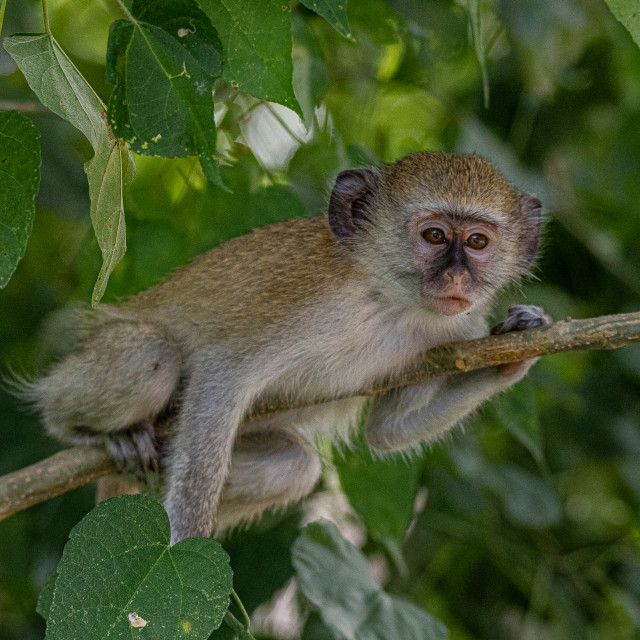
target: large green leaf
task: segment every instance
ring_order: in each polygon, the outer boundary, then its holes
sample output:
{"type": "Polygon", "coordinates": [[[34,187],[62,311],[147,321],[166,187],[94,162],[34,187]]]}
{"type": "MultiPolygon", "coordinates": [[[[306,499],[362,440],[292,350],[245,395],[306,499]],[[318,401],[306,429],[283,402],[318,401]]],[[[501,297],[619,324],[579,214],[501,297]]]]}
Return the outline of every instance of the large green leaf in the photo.
{"type": "Polygon", "coordinates": [[[198,156],[205,174],[211,182],[222,186],[217,162],[214,156],[216,149],[216,132],[212,92],[214,79],[221,72],[222,50],[215,30],[203,12],[191,0],[163,1],[153,3],[133,2],[132,9],[134,21],[117,20],[111,26],[107,58],[107,78],[115,87],[108,105],[109,122],[117,138],[137,153],[154,156],[173,157],[198,156]]]}
{"type": "Polygon", "coordinates": [[[405,640],[445,640],[449,635],[443,625],[420,608],[399,598],[386,594],[379,586],[364,555],[354,546],[342,537],[335,525],[328,523],[314,523],[305,528],[293,546],[293,560],[303,593],[319,610],[324,623],[338,638],[346,640],[387,640],[391,638],[401,638],[405,640]]]}
{"type": "Polygon", "coordinates": [[[279,0],[197,0],[200,7],[208,15],[219,34],[225,54],[223,69],[223,79],[235,87],[260,99],[282,104],[302,115],[292,87],[292,72],[290,18],[290,3],[279,0]]]}
{"type": "Polygon", "coordinates": [[[640,47],[640,6],[637,0],[605,0],[611,11],[618,20],[627,28],[636,44],[640,47]]]}
{"type": "Polygon", "coordinates": [[[105,106],[56,41],[50,34],[19,34],[4,39],[5,48],[15,61],[33,90],[44,105],[79,129],[88,139],[94,150],[94,157],[85,164],[91,201],[90,215],[103,257],[103,264],[92,295],[92,304],[97,304],[105,292],[109,275],[126,252],[126,240],[122,191],[133,176],[135,169],[131,156],[114,138],[106,123],[105,106]]]}
{"type": "Polygon", "coordinates": [[[40,133],[28,118],[14,111],[0,112],[0,179],[2,186],[0,190],[0,289],[6,285],[24,254],[28,239],[31,233],[35,214],[34,199],[38,191],[40,179],[40,148],[39,141],[40,133]]]}
{"type": "Polygon", "coordinates": [[[533,384],[530,379],[525,379],[517,387],[495,400],[492,404],[498,418],[504,426],[508,430],[527,448],[539,464],[544,463],[544,449],[543,435],[540,421],[538,405],[536,399],[533,384]]]}
{"type": "Polygon", "coordinates": [[[503,503],[506,514],[514,524],[539,529],[544,529],[558,524],[562,517],[562,504],[553,486],[538,476],[512,465],[494,465],[486,469],[482,479],[483,483],[495,491],[500,497],[503,503]]]}
{"type": "Polygon", "coordinates": [[[420,464],[415,461],[408,461],[397,454],[375,459],[367,446],[363,445],[354,450],[350,449],[335,455],[335,465],[339,473],[341,484],[351,504],[362,517],[369,532],[374,539],[387,544],[390,538],[398,545],[402,542],[407,528],[412,520],[420,470],[420,464]]]}
{"type": "Polygon", "coordinates": [[[309,9],[317,13],[321,16],[339,33],[347,38],[351,38],[351,32],[347,18],[347,0],[301,0],[302,4],[309,9]]]}
{"type": "MultiPolygon", "coordinates": [[[[170,547],[170,529],[168,517],[161,505],[146,496],[135,495],[119,497],[102,502],[74,527],[59,564],[52,601],[48,610],[46,640],[103,640],[129,640],[134,637],[156,640],[184,638],[205,640],[220,625],[227,610],[232,586],[232,574],[227,555],[217,541],[206,538],[188,538],[170,547]]],[[[46,613],[46,603],[42,603],[41,610],[46,613]]]]}

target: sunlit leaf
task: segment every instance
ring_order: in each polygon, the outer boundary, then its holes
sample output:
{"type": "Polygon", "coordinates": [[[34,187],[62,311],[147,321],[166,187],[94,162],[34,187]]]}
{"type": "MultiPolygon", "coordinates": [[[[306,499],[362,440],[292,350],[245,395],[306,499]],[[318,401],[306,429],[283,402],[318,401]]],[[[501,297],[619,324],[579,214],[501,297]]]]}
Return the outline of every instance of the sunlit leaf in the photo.
{"type": "Polygon", "coordinates": [[[292,109],[302,115],[292,87],[292,74],[290,16],[289,3],[278,0],[197,0],[200,6],[217,30],[223,46],[225,57],[222,75],[224,80],[240,90],[263,100],[279,103],[292,109]]]}
{"type": "Polygon", "coordinates": [[[636,0],[605,0],[611,11],[614,15],[627,29],[631,35],[635,43],[640,47],[640,6],[636,0]]]}
{"type": "Polygon", "coordinates": [[[40,180],[40,133],[28,118],[14,111],[0,112],[0,213],[0,288],[4,287],[8,282],[25,252],[28,240],[31,233],[35,214],[34,199],[38,191],[40,180]]]}
{"type": "Polygon", "coordinates": [[[90,215],[103,257],[103,264],[92,294],[92,304],[96,305],[104,294],[109,276],[126,251],[126,240],[123,203],[123,191],[126,185],[133,177],[135,167],[130,154],[119,145],[106,124],[105,106],[56,41],[50,34],[26,34],[7,37],[4,42],[5,48],[13,58],[32,88],[44,105],[79,129],[88,139],[94,150],[95,156],[85,164],[91,201],[90,215]]]}
{"type": "Polygon", "coordinates": [[[54,592],[47,620],[47,640],[97,640],[108,637],[114,640],[129,640],[134,637],[162,640],[185,638],[205,640],[221,623],[228,606],[232,585],[232,574],[227,555],[217,541],[206,538],[188,538],[171,547],[169,520],[162,506],[146,496],[134,495],[115,498],[101,502],[72,531],[58,568],[54,592]]]}
{"type": "Polygon", "coordinates": [[[470,29],[473,42],[481,72],[483,87],[483,96],[485,109],[489,107],[489,82],[485,49],[481,21],[481,5],[480,0],[467,0],[469,13],[470,29]]]}
{"type": "Polygon", "coordinates": [[[6,0],[2,0],[0,4],[0,32],[2,31],[3,21],[4,21],[4,17],[6,6],[6,0]]]}

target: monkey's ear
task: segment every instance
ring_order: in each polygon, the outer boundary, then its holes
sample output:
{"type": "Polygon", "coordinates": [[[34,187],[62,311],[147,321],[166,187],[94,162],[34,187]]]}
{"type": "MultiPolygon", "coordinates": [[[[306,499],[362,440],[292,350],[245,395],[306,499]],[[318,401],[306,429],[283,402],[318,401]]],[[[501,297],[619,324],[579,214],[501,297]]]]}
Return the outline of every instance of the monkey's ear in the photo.
{"type": "Polygon", "coordinates": [[[531,265],[534,261],[538,251],[540,243],[543,218],[543,206],[541,201],[537,197],[522,192],[521,197],[521,204],[524,221],[523,229],[524,233],[522,243],[523,256],[527,263],[527,265],[531,265]]]}
{"type": "Polygon", "coordinates": [[[378,176],[374,171],[367,169],[352,169],[341,172],[338,176],[330,198],[328,215],[331,229],[339,240],[353,236],[360,229],[362,221],[368,219],[367,206],[371,196],[378,186],[378,176]]]}

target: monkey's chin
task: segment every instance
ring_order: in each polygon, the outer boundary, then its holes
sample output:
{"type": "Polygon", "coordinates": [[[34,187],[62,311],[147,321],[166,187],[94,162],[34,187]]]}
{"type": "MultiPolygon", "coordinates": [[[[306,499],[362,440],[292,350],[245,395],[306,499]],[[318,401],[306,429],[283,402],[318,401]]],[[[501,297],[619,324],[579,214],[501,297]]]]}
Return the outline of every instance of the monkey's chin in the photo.
{"type": "Polygon", "coordinates": [[[455,316],[465,311],[472,305],[471,301],[465,298],[455,296],[441,297],[435,297],[435,296],[430,299],[432,304],[441,314],[448,316],[455,316]]]}

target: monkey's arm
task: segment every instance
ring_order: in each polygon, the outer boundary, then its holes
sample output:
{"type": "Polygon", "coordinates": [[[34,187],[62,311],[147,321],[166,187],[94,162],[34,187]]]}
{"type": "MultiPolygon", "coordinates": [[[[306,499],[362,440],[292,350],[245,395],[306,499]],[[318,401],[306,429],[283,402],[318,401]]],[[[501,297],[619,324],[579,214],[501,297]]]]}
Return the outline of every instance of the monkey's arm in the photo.
{"type": "MultiPolygon", "coordinates": [[[[372,446],[384,450],[398,450],[417,445],[445,433],[492,396],[509,388],[524,377],[538,358],[519,363],[491,367],[453,376],[440,377],[423,384],[390,391],[374,400],[367,422],[367,439],[372,446]]],[[[509,316],[492,330],[493,335],[551,324],[551,319],[541,308],[528,305],[516,305],[509,310],[509,316]]]]}

